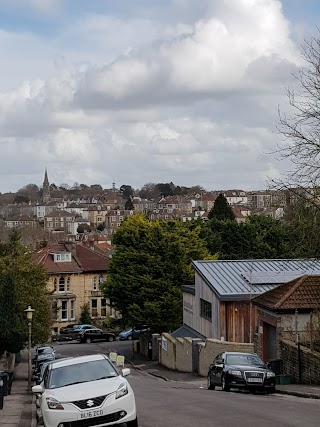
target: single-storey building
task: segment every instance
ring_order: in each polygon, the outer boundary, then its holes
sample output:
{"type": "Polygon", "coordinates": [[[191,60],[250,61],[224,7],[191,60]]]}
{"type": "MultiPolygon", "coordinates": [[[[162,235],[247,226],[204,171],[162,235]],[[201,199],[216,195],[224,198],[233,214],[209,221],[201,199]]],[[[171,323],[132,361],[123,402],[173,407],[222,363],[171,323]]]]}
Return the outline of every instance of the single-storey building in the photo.
{"type": "Polygon", "coordinates": [[[193,261],[195,272],[195,286],[182,286],[183,296],[183,327],[174,332],[174,336],[194,336],[207,338],[222,339],[233,342],[253,342],[258,329],[257,306],[252,304],[251,299],[273,289],[277,286],[307,274],[320,274],[320,261],[310,260],[295,260],[291,259],[277,260],[205,261],[193,261]]]}

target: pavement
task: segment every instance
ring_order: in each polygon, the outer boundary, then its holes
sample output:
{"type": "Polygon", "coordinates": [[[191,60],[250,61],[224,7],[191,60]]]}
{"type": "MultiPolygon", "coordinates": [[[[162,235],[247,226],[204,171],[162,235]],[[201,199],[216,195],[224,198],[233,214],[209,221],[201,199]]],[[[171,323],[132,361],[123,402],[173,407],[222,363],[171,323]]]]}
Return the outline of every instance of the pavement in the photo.
{"type": "MultiPolygon", "coordinates": [[[[147,360],[142,356],[136,353],[134,359],[130,358],[127,362],[134,368],[143,371],[145,371],[149,374],[162,379],[165,381],[174,381],[191,382],[196,384],[199,383],[199,386],[206,385],[206,378],[200,376],[195,373],[184,373],[167,369],[166,367],[159,365],[157,361],[151,361],[147,360]]],[[[276,385],[276,393],[289,395],[306,398],[320,399],[320,385],[311,385],[291,384],[286,385],[276,385]]]]}
{"type": "Polygon", "coordinates": [[[11,394],[4,397],[4,405],[2,410],[0,410],[0,423],[1,427],[36,427],[35,410],[35,406],[33,403],[33,395],[29,393],[27,389],[28,385],[28,373],[27,352],[23,351],[21,362],[15,365],[11,394]]]}
{"type": "MultiPolygon", "coordinates": [[[[1,427],[36,427],[36,413],[33,395],[27,392],[28,375],[27,352],[23,351],[21,361],[15,367],[11,395],[5,396],[4,401],[4,406],[0,413],[0,423],[1,427]]],[[[202,387],[206,387],[206,379],[197,375],[196,373],[184,373],[170,370],[154,361],[147,360],[139,354],[135,354],[134,358],[127,359],[126,362],[133,368],[170,382],[181,381],[202,387]]],[[[276,393],[291,395],[306,398],[320,399],[320,385],[309,385],[292,384],[288,385],[276,385],[276,393]]]]}

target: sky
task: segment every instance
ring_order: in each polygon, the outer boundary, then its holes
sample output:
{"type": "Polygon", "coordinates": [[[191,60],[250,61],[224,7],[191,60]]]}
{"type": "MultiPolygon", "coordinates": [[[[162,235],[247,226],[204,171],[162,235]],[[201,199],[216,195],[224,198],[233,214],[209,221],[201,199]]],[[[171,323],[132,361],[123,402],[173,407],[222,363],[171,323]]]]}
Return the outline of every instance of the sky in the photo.
{"type": "Polygon", "coordinates": [[[124,184],[138,189],[147,183],[169,182],[185,186],[202,185],[206,190],[229,189],[257,190],[266,188],[268,178],[277,178],[290,168],[290,164],[278,160],[274,154],[279,138],[276,127],[278,110],[289,111],[285,88],[295,86],[293,75],[304,65],[301,55],[301,43],[315,34],[320,12],[320,3],[315,0],[124,0],[0,0],[0,53],[1,57],[0,100],[0,147],[1,151],[0,192],[14,192],[30,183],[42,185],[46,166],[50,183],[68,183],[100,184],[105,188],[111,188],[113,182],[119,187],[124,184]]]}

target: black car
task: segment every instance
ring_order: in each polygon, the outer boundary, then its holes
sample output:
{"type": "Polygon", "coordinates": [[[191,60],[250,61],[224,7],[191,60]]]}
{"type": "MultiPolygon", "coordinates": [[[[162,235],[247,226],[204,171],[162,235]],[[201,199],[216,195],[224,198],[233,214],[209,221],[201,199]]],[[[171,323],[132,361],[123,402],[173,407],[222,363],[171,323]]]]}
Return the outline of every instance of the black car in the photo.
{"type": "Polygon", "coordinates": [[[208,389],[213,390],[217,386],[221,386],[223,391],[228,391],[232,388],[244,389],[248,389],[253,391],[260,390],[271,392],[275,392],[275,373],[267,367],[265,363],[261,360],[257,354],[249,353],[225,352],[218,355],[210,366],[208,371],[207,382],[208,389]]]}
{"type": "Polygon", "coordinates": [[[74,327],[79,325],[77,324],[70,324],[64,327],[60,328],[60,334],[68,334],[74,332],[74,327]]]}
{"type": "Polygon", "coordinates": [[[87,342],[85,343],[90,343],[93,341],[107,341],[111,342],[115,340],[115,334],[108,332],[104,332],[103,330],[96,328],[91,328],[93,329],[88,329],[84,330],[79,333],[78,340],[82,343],[87,342]]]}

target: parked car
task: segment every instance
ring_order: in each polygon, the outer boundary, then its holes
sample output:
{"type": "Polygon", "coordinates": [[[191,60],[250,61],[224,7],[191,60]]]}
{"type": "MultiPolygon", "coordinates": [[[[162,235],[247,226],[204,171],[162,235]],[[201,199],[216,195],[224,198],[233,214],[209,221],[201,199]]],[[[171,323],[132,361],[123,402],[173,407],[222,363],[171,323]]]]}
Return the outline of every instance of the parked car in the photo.
{"type": "Polygon", "coordinates": [[[79,333],[84,330],[89,329],[97,329],[94,325],[88,324],[79,324],[81,325],[76,325],[73,329],[72,333],[79,333]]]}
{"type": "Polygon", "coordinates": [[[115,334],[110,332],[104,332],[104,331],[100,329],[95,328],[93,329],[85,329],[80,332],[78,337],[78,341],[82,343],[87,342],[85,343],[90,343],[93,341],[107,341],[111,342],[115,340],[115,334]]]}
{"type": "Polygon", "coordinates": [[[36,362],[40,356],[43,357],[43,355],[49,354],[50,353],[54,355],[55,354],[55,350],[50,346],[39,346],[35,348],[35,351],[33,359],[32,358],[33,363],[37,363],[36,362]]]}
{"type": "Polygon", "coordinates": [[[140,335],[148,331],[149,329],[147,328],[145,329],[141,329],[137,330],[135,329],[131,329],[124,331],[120,332],[118,336],[119,340],[127,340],[138,339],[140,335]]]}
{"type": "Polygon", "coordinates": [[[225,352],[218,355],[210,366],[208,371],[207,382],[208,389],[215,389],[216,386],[221,386],[223,391],[228,391],[232,388],[255,390],[262,390],[271,392],[275,392],[275,373],[267,367],[257,354],[249,353],[225,352]]]}
{"type": "Polygon", "coordinates": [[[94,426],[117,425],[126,423],[127,427],[138,427],[135,398],[133,390],[125,377],[130,374],[130,369],[124,368],[120,373],[117,369],[105,355],[99,354],[76,357],[71,359],[58,361],[53,364],[49,364],[45,370],[41,384],[33,386],[32,392],[39,395],[40,414],[46,427],[55,427],[62,425],[70,427],[83,426],[89,427],[94,426]]]}
{"type": "Polygon", "coordinates": [[[41,384],[41,383],[43,379],[43,375],[45,370],[48,365],[56,362],[60,362],[62,360],[69,359],[73,357],[65,357],[67,358],[55,359],[51,360],[47,360],[43,362],[38,373],[34,375],[33,380],[34,382],[35,380],[36,384],[41,384]]]}
{"type": "Polygon", "coordinates": [[[53,351],[49,351],[49,348],[46,348],[47,351],[42,351],[41,353],[37,354],[36,358],[34,360],[33,377],[34,381],[38,376],[40,373],[42,367],[44,363],[50,362],[55,360],[55,354],[54,350],[50,347],[53,351]]]}
{"type": "Polygon", "coordinates": [[[64,327],[60,328],[60,334],[68,334],[73,332],[75,327],[80,326],[76,324],[70,324],[64,327]]]}

